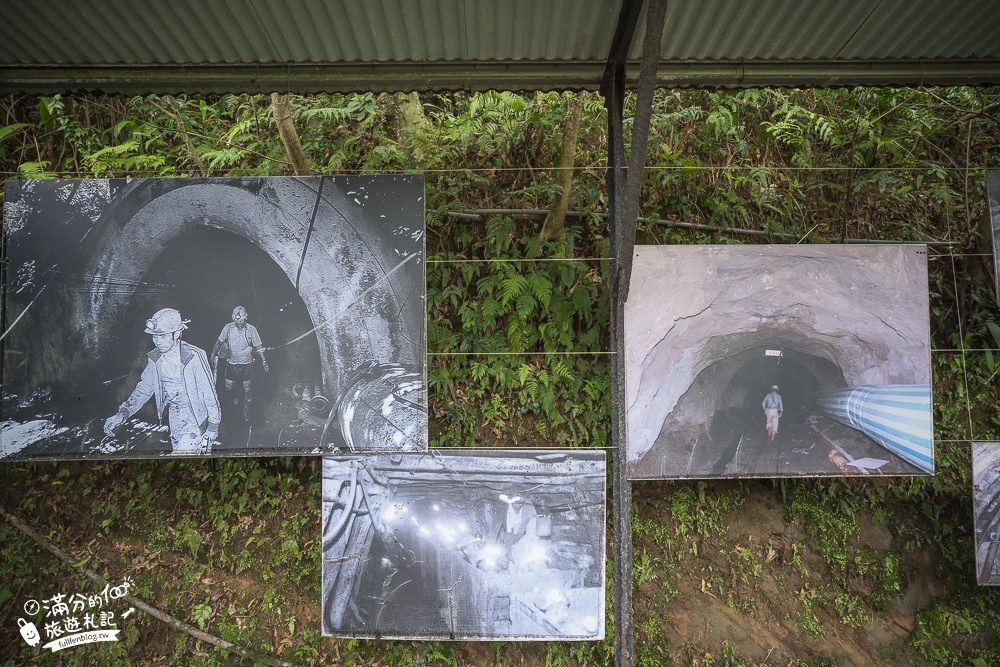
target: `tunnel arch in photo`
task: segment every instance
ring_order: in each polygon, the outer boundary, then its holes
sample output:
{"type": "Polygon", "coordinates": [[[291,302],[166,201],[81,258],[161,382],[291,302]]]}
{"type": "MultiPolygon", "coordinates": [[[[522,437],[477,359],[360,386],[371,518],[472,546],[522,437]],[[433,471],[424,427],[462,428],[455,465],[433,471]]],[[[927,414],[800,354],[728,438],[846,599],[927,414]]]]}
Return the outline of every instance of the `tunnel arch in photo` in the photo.
{"type": "Polygon", "coordinates": [[[295,178],[237,179],[139,179],[128,184],[98,224],[86,272],[87,285],[75,302],[75,321],[82,332],[85,350],[98,359],[111,355],[122,332],[121,323],[138,284],[164,248],[189,232],[206,229],[226,231],[259,246],[297,289],[313,323],[320,356],[322,384],[328,396],[338,396],[355,369],[368,362],[422,364],[423,267],[419,256],[401,256],[383,227],[396,222],[372,218],[337,179],[322,177],[295,178]]]}
{"type": "Polygon", "coordinates": [[[626,313],[628,456],[631,466],[651,449],[668,419],[689,427],[717,406],[715,400],[687,398],[688,406],[680,403],[704,371],[723,359],[758,346],[771,345],[819,359],[837,370],[847,388],[870,385],[924,385],[930,382],[929,308],[927,290],[926,248],[918,246],[637,246],[626,313]],[[692,407],[693,415],[681,414],[692,407]]]}
{"type": "Polygon", "coordinates": [[[818,393],[848,387],[843,372],[825,345],[817,345],[800,335],[755,333],[718,336],[710,345],[726,351],[698,373],[687,391],[679,399],[675,410],[664,419],[661,434],[692,429],[709,429],[713,420],[728,413],[756,414],[763,398],[773,386],[777,386],[784,399],[786,413],[790,419],[813,404],[818,393]]]}

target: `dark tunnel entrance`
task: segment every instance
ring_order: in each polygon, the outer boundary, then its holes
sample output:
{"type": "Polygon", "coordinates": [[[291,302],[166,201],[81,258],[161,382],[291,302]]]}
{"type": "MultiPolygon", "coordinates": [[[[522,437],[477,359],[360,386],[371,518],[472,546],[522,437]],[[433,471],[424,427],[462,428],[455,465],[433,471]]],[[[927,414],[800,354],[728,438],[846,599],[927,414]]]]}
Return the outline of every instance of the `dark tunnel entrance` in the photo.
{"type": "MultiPolygon", "coordinates": [[[[709,415],[711,428],[720,428],[729,423],[746,422],[760,417],[762,402],[773,386],[777,386],[783,403],[784,413],[781,419],[788,423],[802,422],[811,414],[817,392],[843,388],[847,386],[841,370],[829,360],[807,354],[775,346],[753,348],[722,362],[728,366],[737,365],[737,369],[723,391],[715,410],[709,415]]],[[[710,372],[711,367],[701,373],[710,372]]]]}
{"type": "MultiPolygon", "coordinates": [[[[125,376],[116,390],[118,402],[125,399],[137,382],[152,346],[150,335],[144,333],[145,321],[164,306],[178,309],[185,320],[190,320],[183,339],[210,354],[224,326],[232,320],[232,311],[237,304],[245,306],[266,350],[269,372],[264,373],[259,357],[255,357],[250,421],[244,422],[242,407],[233,406],[233,394],[225,392],[224,362],[220,362],[217,387],[222,411],[219,448],[272,448],[291,443],[281,434],[298,416],[302,395],[320,394],[320,353],[314,335],[287,346],[287,342],[314,328],[306,306],[283,271],[264,250],[239,235],[212,229],[197,229],[182,235],[166,246],[144,275],[129,304],[120,329],[116,360],[121,369],[111,377],[125,376]]],[[[155,423],[155,411],[150,400],[141,413],[155,423]]]]}
{"type": "Polygon", "coordinates": [[[862,474],[913,474],[917,469],[861,432],[830,420],[816,409],[817,394],[849,387],[842,369],[831,360],[823,344],[804,339],[754,337],[751,346],[740,349],[739,342],[730,337],[715,340],[715,361],[704,367],[665,419],[652,448],[635,465],[640,477],[682,478],[693,477],[791,476],[862,474]],[[778,386],[783,410],[772,439],[763,404],[772,386],[778,386]]]}

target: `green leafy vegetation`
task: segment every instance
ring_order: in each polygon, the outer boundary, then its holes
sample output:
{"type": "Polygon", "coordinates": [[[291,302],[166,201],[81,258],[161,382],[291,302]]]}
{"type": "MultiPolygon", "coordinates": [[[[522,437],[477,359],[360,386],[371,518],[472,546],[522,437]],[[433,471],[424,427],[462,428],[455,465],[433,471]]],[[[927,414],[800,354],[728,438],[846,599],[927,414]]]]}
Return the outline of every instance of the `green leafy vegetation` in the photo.
{"type": "MultiPolygon", "coordinates": [[[[1000,439],[1000,325],[985,218],[984,169],[999,162],[1000,128],[996,89],[658,90],[640,208],[639,242],[676,244],[877,241],[933,242],[929,252],[937,471],[933,478],[635,483],[633,512],[636,652],[639,665],[995,664],[1000,658],[996,592],[974,585],[969,441],[1000,439]],[[854,652],[832,656],[831,635],[854,652]]],[[[316,173],[416,172],[426,181],[428,374],[431,446],[609,447],[611,406],[605,116],[600,98],[585,93],[569,216],[563,233],[551,241],[539,240],[542,216],[560,190],[554,177],[569,98],[568,94],[422,94],[423,123],[407,123],[398,97],[368,93],[291,97],[293,119],[307,157],[316,173]],[[483,209],[507,212],[458,216],[483,209]]],[[[475,643],[336,640],[320,638],[319,461],[303,459],[4,464],[0,502],[90,567],[112,579],[133,576],[139,598],[228,641],[302,665],[606,665],[612,662],[613,619],[605,642],[475,643]]],[[[282,175],[292,173],[265,96],[110,97],[75,95],[1,100],[0,161],[7,178],[282,175]]],[[[36,656],[13,634],[0,640],[15,663],[139,665],[164,657],[172,665],[240,664],[240,659],[138,614],[121,642],[36,656]]],[[[0,523],[0,619],[16,618],[24,599],[94,586],[5,523],[0,523]]]]}

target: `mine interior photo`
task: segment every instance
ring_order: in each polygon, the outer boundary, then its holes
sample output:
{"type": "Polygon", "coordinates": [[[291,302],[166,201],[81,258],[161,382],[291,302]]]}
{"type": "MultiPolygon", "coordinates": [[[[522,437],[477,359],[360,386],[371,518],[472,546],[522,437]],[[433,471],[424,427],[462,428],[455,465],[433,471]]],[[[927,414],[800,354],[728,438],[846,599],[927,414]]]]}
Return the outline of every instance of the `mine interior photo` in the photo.
{"type": "Polygon", "coordinates": [[[740,336],[729,336],[726,352],[700,373],[665,421],[652,449],[637,464],[654,475],[673,476],[757,476],[811,474],[914,474],[919,470],[860,431],[833,420],[822,408],[819,398],[848,388],[843,371],[826,357],[820,345],[811,346],[802,336],[777,336],[762,341],[756,336],[751,347],[739,350],[740,336]],[[776,385],[784,407],[774,439],[769,438],[762,401],[776,385]]]}
{"type": "Polygon", "coordinates": [[[548,461],[519,457],[511,464],[488,457],[430,455],[404,455],[398,464],[384,457],[346,462],[325,461],[324,492],[324,627],[327,634],[372,637],[524,637],[596,637],[603,626],[604,461],[589,456],[566,467],[567,454],[556,454],[548,461]]]}
{"type": "MultiPolygon", "coordinates": [[[[255,447],[267,441],[274,447],[291,444],[278,434],[297,421],[305,387],[320,397],[319,358],[315,335],[290,344],[285,344],[315,327],[293,284],[263,250],[245,239],[223,230],[195,229],[174,240],[151,265],[142,284],[132,297],[122,324],[119,345],[122,354],[114,359],[116,366],[111,386],[117,388],[117,402],[125,399],[145,365],[150,346],[149,335],[143,332],[144,322],[153,313],[166,306],[177,308],[190,323],[183,339],[211,354],[213,347],[235,306],[244,305],[265,346],[269,370],[266,374],[256,354],[250,420],[245,422],[242,407],[234,404],[233,394],[226,391],[222,372],[216,382],[223,416],[218,449],[247,449],[251,427],[255,447]]],[[[152,402],[143,407],[151,423],[157,423],[152,402]]],[[[317,442],[319,433],[311,433],[311,442],[317,442]]]]}
{"type": "Polygon", "coordinates": [[[1000,442],[972,442],[976,557],[976,563],[978,580],[981,585],[1000,585],[1000,442]]]}
{"type": "Polygon", "coordinates": [[[109,434],[104,427],[149,370],[153,343],[147,322],[162,309],[172,309],[183,324],[182,340],[212,356],[216,342],[240,305],[259,334],[250,365],[241,360],[237,370],[223,359],[203,376],[214,382],[221,409],[218,437],[206,453],[225,456],[425,448],[426,410],[423,363],[423,191],[420,179],[397,176],[336,178],[59,180],[8,184],[7,248],[4,356],[20,361],[4,367],[4,434],[0,458],[85,458],[154,457],[174,453],[167,423],[150,397],[109,434]],[[249,372],[253,372],[234,382],[228,371],[249,372]]]}
{"type": "Polygon", "coordinates": [[[637,250],[628,307],[628,433],[631,479],[676,478],[934,474],[926,289],[926,249],[902,245],[863,247],[833,246],[643,246],[637,250]]]}

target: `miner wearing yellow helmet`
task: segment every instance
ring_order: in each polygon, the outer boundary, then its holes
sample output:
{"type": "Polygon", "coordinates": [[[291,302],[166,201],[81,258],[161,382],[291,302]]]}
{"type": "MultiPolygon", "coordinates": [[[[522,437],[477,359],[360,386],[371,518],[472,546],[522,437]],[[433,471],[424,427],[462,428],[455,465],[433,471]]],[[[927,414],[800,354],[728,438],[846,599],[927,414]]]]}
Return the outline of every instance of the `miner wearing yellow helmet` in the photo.
{"type": "Polygon", "coordinates": [[[151,397],[155,397],[157,415],[161,420],[166,410],[173,454],[208,454],[218,435],[221,413],[214,380],[204,351],[181,340],[182,331],[187,329],[187,323],[175,308],[162,308],[146,321],[145,333],[151,334],[155,348],[148,353],[148,362],[134,391],[120,407],[117,413],[106,420],[104,427],[106,434],[113,436],[113,430],[140,409],[151,397]]]}

